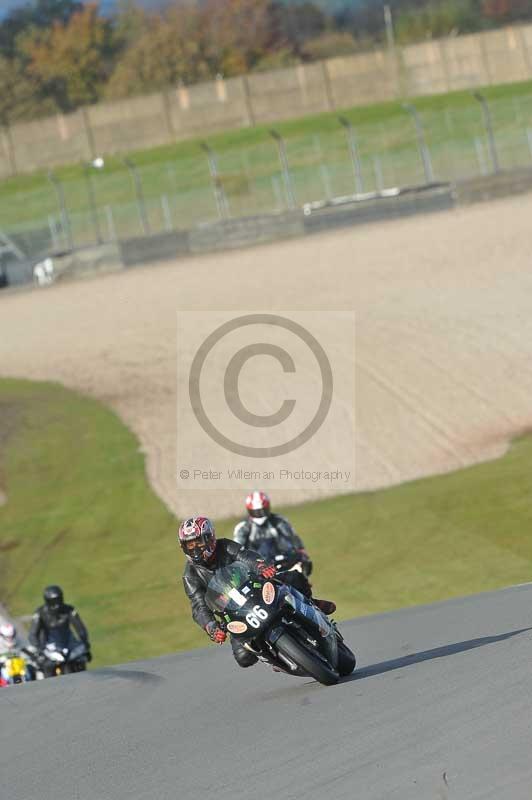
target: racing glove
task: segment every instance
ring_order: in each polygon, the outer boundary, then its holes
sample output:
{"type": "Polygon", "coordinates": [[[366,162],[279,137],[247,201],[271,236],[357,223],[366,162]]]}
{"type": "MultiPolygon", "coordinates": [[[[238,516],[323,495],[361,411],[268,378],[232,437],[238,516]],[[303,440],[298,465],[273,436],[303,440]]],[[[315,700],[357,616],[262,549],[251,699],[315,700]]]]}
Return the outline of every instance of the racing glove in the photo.
{"type": "Polygon", "coordinates": [[[264,563],[258,563],[257,570],[259,575],[264,578],[269,579],[274,578],[276,574],[276,567],[273,565],[269,565],[264,563]]]}
{"type": "Polygon", "coordinates": [[[205,627],[205,630],[213,642],[221,645],[226,641],[227,635],[225,631],[214,621],[210,621],[205,627]]]}

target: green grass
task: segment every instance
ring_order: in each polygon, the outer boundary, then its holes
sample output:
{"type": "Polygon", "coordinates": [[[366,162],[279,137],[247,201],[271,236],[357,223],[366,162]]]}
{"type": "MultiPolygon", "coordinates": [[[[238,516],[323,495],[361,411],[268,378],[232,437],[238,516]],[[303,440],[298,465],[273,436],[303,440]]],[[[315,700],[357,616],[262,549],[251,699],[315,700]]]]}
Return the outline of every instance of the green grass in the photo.
{"type": "MultiPolygon", "coordinates": [[[[137,441],[112,412],[97,403],[54,384],[0,380],[0,482],[9,497],[6,505],[0,508],[0,598],[16,616],[29,614],[39,602],[43,586],[54,581],[64,585],[68,599],[78,606],[91,631],[96,664],[114,663],[207,644],[205,636],[192,622],[181,584],[182,558],[175,541],[175,521],[148,486],[137,441]]],[[[517,439],[505,458],[444,476],[418,481],[383,491],[346,496],[290,508],[286,511],[307,544],[315,563],[314,584],[316,595],[337,600],[340,619],[487,590],[530,580],[532,565],[530,478],[532,467],[532,438],[517,439]]],[[[218,534],[230,535],[235,520],[218,521],[218,534]]]]}
{"type": "MultiPolygon", "coordinates": [[[[130,154],[139,168],[152,231],[164,230],[168,225],[183,228],[218,217],[206,160],[197,139],[130,154]]],[[[286,205],[276,146],[268,132],[268,125],[207,136],[217,155],[220,175],[233,216],[282,210],[286,205]]],[[[274,124],[287,140],[288,157],[298,204],[322,199],[329,194],[336,196],[354,193],[354,181],[344,132],[334,112],[274,124]]],[[[356,130],[365,190],[421,183],[424,177],[412,121],[397,101],[345,110],[356,130]]],[[[446,179],[476,175],[491,168],[480,106],[468,90],[448,94],[415,98],[415,104],[421,115],[437,178],[446,179]]],[[[482,88],[491,105],[501,165],[508,168],[530,164],[532,158],[526,130],[532,131],[532,81],[482,88]]],[[[58,223],[58,208],[55,194],[44,172],[3,181],[0,185],[0,229],[15,233],[34,227],[47,227],[50,216],[58,223]]],[[[104,169],[92,173],[101,226],[105,237],[138,235],[141,231],[133,183],[120,158],[108,157],[104,169]]],[[[80,164],[55,170],[63,184],[75,242],[79,246],[95,239],[88,207],[86,181],[80,164]]],[[[58,227],[59,242],[64,244],[64,232],[58,227]]]]}

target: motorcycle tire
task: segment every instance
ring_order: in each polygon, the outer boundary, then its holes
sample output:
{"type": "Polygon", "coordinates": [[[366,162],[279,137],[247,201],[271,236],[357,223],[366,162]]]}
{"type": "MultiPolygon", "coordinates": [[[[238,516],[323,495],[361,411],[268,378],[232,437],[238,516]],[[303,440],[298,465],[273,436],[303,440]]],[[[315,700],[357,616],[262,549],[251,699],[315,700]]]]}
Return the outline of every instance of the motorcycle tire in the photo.
{"type": "Polygon", "coordinates": [[[287,633],[283,633],[276,641],[276,648],[284,655],[299,666],[306,673],[320,683],[324,685],[335,685],[339,679],[339,674],[323,662],[319,656],[315,655],[309,650],[287,633]]]}
{"type": "Polygon", "coordinates": [[[356,664],[356,657],[343,641],[338,641],[338,672],[341,677],[345,677],[349,675],[354,671],[356,664]]]}
{"type": "Polygon", "coordinates": [[[82,662],[70,662],[65,665],[65,674],[72,674],[84,671],[86,670],[86,663],[82,662]]]}

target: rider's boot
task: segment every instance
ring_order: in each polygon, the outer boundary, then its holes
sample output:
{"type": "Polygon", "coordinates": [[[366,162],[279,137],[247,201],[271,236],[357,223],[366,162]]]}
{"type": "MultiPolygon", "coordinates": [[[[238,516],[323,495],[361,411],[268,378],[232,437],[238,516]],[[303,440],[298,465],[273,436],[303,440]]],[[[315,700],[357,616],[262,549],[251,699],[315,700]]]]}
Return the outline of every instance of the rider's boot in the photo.
{"type": "Polygon", "coordinates": [[[333,614],[336,610],[336,604],[332,601],[325,600],[314,598],[312,598],[313,604],[317,607],[324,613],[327,615],[333,614]]]}

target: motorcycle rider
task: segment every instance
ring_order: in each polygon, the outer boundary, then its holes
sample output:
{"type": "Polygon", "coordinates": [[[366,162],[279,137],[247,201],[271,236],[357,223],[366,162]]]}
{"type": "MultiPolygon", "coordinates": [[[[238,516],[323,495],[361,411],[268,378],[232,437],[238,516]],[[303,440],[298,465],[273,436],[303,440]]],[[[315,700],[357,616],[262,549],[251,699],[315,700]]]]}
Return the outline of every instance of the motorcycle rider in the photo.
{"type": "MultiPolygon", "coordinates": [[[[190,602],[194,621],[205,630],[213,642],[223,644],[227,637],[225,630],[220,626],[213,613],[206,603],[205,598],[208,584],[215,571],[238,560],[264,578],[272,579],[276,573],[276,567],[264,560],[259,553],[242,547],[239,543],[225,538],[217,539],[213,523],[207,517],[199,516],[186,519],[181,524],[178,531],[178,540],[187,560],[183,576],[184,590],[190,602]]],[[[256,663],[258,658],[235,639],[231,638],[231,644],[234,657],[240,667],[249,667],[256,663]]],[[[326,614],[334,613],[336,606],[330,601],[314,599],[311,601],[326,614]]]]}
{"type": "Polygon", "coordinates": [[[55,673],[55,667],[42,656],[42,652],[49,641],[59,637],[65,641],[70,650],[79,643],[72,631],[73,629],[87,650],[86,657],[89,662],[92,658],[88,631],[77,611],[72,605],[64,603],[63,589],[56,585],[50,585],[44,589],[43,595],[44,603],[34,612],[30,629],[28,636],[29,648],[32,652],[39,655],[45,677],[52,677],[55,673]]]}
{"type": "Polygon", "coordinates": [[[289,577],[288,582],[305,594],[310,593],[310,585],[307,579],[312,571],[312,563],[302,541],[288,520],[284,517],[271,511],[270,499],[266,493],[254,490],[247,495],[245,503],[248,514],[247,518],[238,523],[235,527],[233,534],[233,539],[244,547],[253,549],[269,559],[279,556],[291,554],[298,554],[301,565],[301,571],[289,577]]]}
{"type": "Polygon", "coordinates": [[[0,626],[0,659],[8,653],[18,652],[18,651],[22,650],[22,643],[19,638],[15,626],[11,623],[5,623],[0,626]]]}

